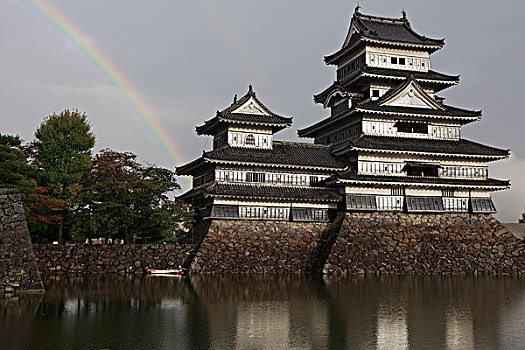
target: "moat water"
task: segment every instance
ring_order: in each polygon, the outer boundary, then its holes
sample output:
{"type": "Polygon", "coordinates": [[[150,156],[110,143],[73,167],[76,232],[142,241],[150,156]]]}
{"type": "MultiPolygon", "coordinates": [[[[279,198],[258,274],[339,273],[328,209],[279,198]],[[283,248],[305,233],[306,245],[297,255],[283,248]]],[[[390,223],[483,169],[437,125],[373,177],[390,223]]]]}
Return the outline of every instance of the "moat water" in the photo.
{"type": "Polygon", "coordinates": [[[319,276],[193,276],[188,278],[95,276],[91,277],[45,276],[46,294],[24,296],[0,300],[0,349],[390,349],[525,349],[525,278],[453,277],[413,277],[409,276],[330,278],[319,276]]]}

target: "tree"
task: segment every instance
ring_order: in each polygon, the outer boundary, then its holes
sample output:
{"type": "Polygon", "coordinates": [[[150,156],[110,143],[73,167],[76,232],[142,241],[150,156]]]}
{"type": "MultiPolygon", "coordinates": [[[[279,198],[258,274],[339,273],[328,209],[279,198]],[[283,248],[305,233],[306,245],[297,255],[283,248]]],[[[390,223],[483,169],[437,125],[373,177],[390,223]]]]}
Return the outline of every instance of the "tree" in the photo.
{"type": "Polygon", "coordinates": [[[0,134],[0,188],[15,188],[19,189],[24,193],[31,193],[37,184],[31,176],[31,175],[37,167],[28,164],[24,153],[22,149],[22,140],[17,136],[4,135],[0,134]]]}
{"type": "Polygon", "coordinates": [[[82,200],[83,209],[80,215],[83,222],[89,222],[90,236],[118,239],[124,238],[128,244],[133,242],[146,243],[158,242],[166,239],[168,234],[179,232],[184,224],[190,221],[189,214],[183,204],[178,201],[169,198],[170,192],[180,188],[176,181],[175,173],[167,169],[142,164],[137,162],[135,154],[128,152],[118,152],[107,149],[102,151],[94,157],[92,170],[89,183],[82,200]]]}
{"type": "Polygon", "coordinates": [[[59,243],[63,243],[64,231],[64,223],[77,208],[80,192],[91,170],[91,151],[95,144],[95,137],[91,131],[91,126],[85,114],[77,111],[65,110],[59,114],[53,114],[45,118],[35,133],[36,140],[33,145],[35,152],[35,164],[39,167],[38,184],[50,189],[50,197],[56,200],[67,201],[68,207],[62,211],[57,230],[59,243]]]}
{"type": "Polygon", "coordinates": [[[43,233],[46,224],[59,222],[61,218],[58,212],[65,207],[64,202],[50,198],[46,193],[47,189],[37,185],[35,180],[36,176],[37,167],[28,163],[26,152],[26,148],[22,145],[22,141],[18,136],[0,135],[0,187],[18,188],[21,192],[25,208],[26,216],[33,240],[43,241],[43,233]]]}
{"type": "Polygon", "coordinates": [[[519,223],[525,223],[525,211],[522,215],[522,217],[523,218],[519,219],[519,223]]]}
{"type": "Polygon", "coordinates": [[[68,201],[53,198],[49,196],[50,189],[40,186],[36,186],[33,192],[25,198],[24,203],[26,207],[28,228],[33,242],[44,242],[49,241],[50,237],[48,235],[49,231],[49,227],[59,224],[63,218],[62,213],[69,208],[68,201]]]}

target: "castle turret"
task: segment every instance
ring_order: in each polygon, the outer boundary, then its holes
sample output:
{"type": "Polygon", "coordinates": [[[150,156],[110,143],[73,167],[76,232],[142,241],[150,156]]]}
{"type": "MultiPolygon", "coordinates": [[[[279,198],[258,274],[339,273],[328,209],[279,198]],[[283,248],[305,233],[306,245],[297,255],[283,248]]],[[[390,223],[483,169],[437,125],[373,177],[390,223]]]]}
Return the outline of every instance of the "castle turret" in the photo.
{"type": "Polygon", "coordinates": [[[328,221],[342,199],[337,189],[313,186],[338,171],[344,170],[344,166],[331,154],[330,146],[277,141],[272,138],[276,132],[291,126],[292,118],[284,117],[275,114],[260,101],[250,85],[248,93],[239,99],[235,97],[233,103],[227,108],[217,112],[215,117],[196,128],[197,134],[214,136],[213,150],[203,152],[202,157],[190,163],[177,168],[177,174],[193,176],[193,189],[178,197],[191,205],[197,214],[197,220],[216,219],[254,219],[309,221],[328,221]]]}
{"type": "Polygon", "coordinates": [[[459,77],[436,72],[431,69],[430,55],[444,46],[444,39],[431,39],[419,34],[413,30],[403,10],[401,18],[388,18],[365,15],[357,7],[351,21],[347,36],[341,49],[325,58],[326,64],[337,66],[336,81],[322,92],[314,96],[314,101],[330,109],[330,116],[298,132],[299,136],[313,138],[316,144],[330,145],[332,154],[345,160],[349,170],[333,176],[324,183],[329,186],[338,186],[345,195],[345,208],[350,211],[375,210],[418,212],[494,212],[495,208],[489,192],[509,188],[509,182],[488,178],[488,162],[509,157],[509,151],[487,146],[461,138],[461,126],[481,119],[481,111],[468,110],[448,105],[436,93],[459,82],[459,77]]]}

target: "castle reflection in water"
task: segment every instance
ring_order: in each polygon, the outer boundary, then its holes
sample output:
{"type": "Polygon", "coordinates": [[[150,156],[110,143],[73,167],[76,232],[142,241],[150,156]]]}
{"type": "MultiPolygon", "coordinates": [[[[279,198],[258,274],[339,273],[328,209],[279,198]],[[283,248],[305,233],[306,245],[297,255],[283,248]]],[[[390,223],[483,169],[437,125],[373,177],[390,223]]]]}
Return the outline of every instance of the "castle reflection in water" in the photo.
{"type": "Polygon", "coordinates": [[[0,310],[0,343],[0,348],[98,348],[259,349],[423,349],[513,348],[525,343],[522,326],[525,322],[525,283],[523,279],[477,277],[411,277],[403,276],[336,279],[317,276],[193,276],[184,280],[164,278],[89,277],[85,278],[47,277],[45,296],[24,296],[2,301],[0,310]]]}

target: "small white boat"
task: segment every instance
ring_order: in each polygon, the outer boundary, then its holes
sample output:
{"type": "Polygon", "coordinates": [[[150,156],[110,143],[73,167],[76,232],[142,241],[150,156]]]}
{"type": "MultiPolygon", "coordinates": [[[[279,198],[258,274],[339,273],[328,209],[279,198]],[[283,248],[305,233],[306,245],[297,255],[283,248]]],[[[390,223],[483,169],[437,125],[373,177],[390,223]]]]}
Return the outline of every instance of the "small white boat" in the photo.
{"type": "Polygon", "coordinates": [[[184,274],[184,270],[183,272],[182,268],[178,268],[180,269],[147,269],[147,274],[152,275],[160,275],[179,276],[183,276],[184,274]]]}

